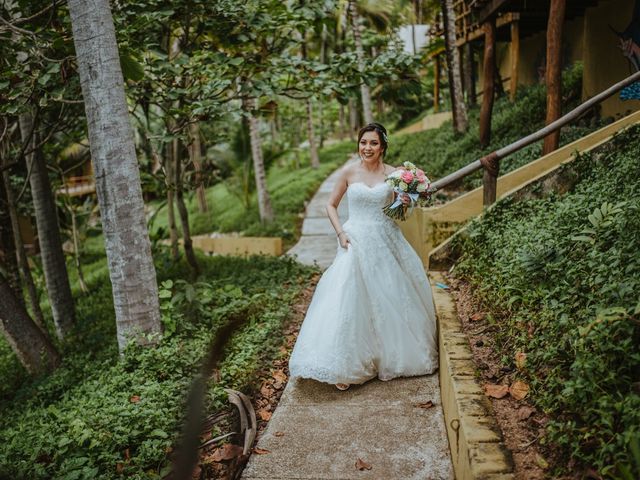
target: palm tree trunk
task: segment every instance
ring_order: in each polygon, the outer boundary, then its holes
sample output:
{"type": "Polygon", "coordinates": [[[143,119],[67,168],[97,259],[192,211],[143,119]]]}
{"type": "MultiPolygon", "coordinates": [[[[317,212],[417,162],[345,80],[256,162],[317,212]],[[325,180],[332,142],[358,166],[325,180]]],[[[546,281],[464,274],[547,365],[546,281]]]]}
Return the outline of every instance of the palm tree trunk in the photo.
{"type": "MultiPolygon", "coordinates": [[[[40,307],[39,298],[28,263],[23,241],[21,237],[16,206],[15,196],[9,178],[9,170],[3,170],[2,174],[4,187],[8,206],[8,212],[10,219],[11,230],[13,235],[13,241],[17,263],[27,289],[27,294],[29,298],[29,302],[34,316],[34,320],[38,327],[44,331],[46,331],[43,313],[40,307]]],[[[17,296],[18,300],[21,297],[17,296]]]]}
{"type": "Polygon", "coordinates": [[[169,232],[171,257],[175,261],[177,261],[179,257],[178,236],[175,214],[175,196],[173,150],[173,142],[172,142],[165,145],[164,165],[167,203],[167,220],[169,232]]]}
{"type": "Polygon", "coordinates": [[[175,183],[176,189],[176,203],[180,217],[183,236],[183,244],[187,260],[194,274],[194,278],[198,276],[200,272],[199,266],[193,248],[193,244],[190,232],[188,212],[184,200],[183,195],[182,167],[179,150],[178,139],[173,139],[173,152],[172,156],[174,160],[175,183]]]}
{"type": "Polygon", "coordinates": [[[464,47],[465,48],[464,59],[464,73],[463,77],[467,99],[467,104],[470,108],[477,104],[477,99],[475,82],[474,55],[472,46],[470,42],[467,42],[464,47]]]}
{"type": "MultiPolygon", "coordinates": [[[[565,14],[566,0],[551,0],[547,32],[547,56],[546,71],[547,103],[546,126],[559,118],[561,114],[561,52],[562,30],[565,14]]],[[[543,155],[551,152],[558,148],[559,140],[560,130],[557,130],[546,137],[543,144],[543,155]]]]}
{"type": "Polygon", "coordinates": [[[58,214],[41,148],[37,148],[38,138],[31,113],[23,113],[19,118],[21,134],[24,142],[28,142],[28,148],[31,152],[26,155],[27,163],[31,172],[29,179],[34,206],[36,219],[38,240],[46,286],[57,336],[62,340],[69,334],[75,322],[75,310],[73,298],[71,292],[58,223],[58,214]]]}
{"type": "MultiPolygon", "coordinates": [[[[360,20],[356,2],[352,0],[350,0],[349,5],[351,16],[354,39],[356,50],[356,54],[358,62],[358,69],[361,74],[364,74],[365,54],[361,39],[360,20]]],[[[362,78],[360,86],[362,106],[363,110],[363,118],[365,125],[373,122],[372,108],[371,103],[371,96],[369,87],[362,78]]]]}
{"type": "Polygon", "coordinates": [[[199,123],[195,122],[189,125],[189,134],[190,138],[189,151],[190,159],[193,164],[195,170],[196,192],[196,196],[200,213],[201,212],[208,212],[208,207],[206,197],[206,192],[204,186],[204,181],[202,173],[202,164],[201,147],[199,123]]]}
{"type": "Polygon", "coordinates": [[[452,0],[440,0],[441,4],[445,34],[445,48],[449,80],[449,87],[451,98],[454,128],[456,132],[461,133],[465,132],[468,128],[468,118],[462,88],[462,81],[460,71],[460,57],[456,43],[455,11],[454,13],[452,0]]]}
{"type": "Polygon", "coordinates": [[[311,168],[317,169],[320,164],[317,146],[316,145],[315,135],[313,121],[313,112],[311,99],[306,99],[307,123],[307,134],[310,147],[310,152],[311,168]]]}
{"type": "Polygon", "coordinates": [[[266,223],[273,221],[274,217],[270,196],[266,184],[266,178],[259,127],[259,122],[253,111],[255,108],[255,99],[245,100],[245,109],[250,113],[248,118],[251,148],[258,201],[259,213],[261,222],[266,223]]]}
{"type": "Polygon", "coordinates": [[[30,374],[36,375],[54,370],[60,364],[60,356],[51,342],[29,316],[23,305],[16,296],[5,279],[0,275],[0,330],[21,363],[30,374]]]}
{"type": "Polygon", "coordinates": [[[70,0],[68,4],[87,119],[93,165],[95,174],[97,194],[100,208],[115,309],[118,342],[121,352],[131,339],[143,344],[157,341],[161,328],[156,275],[145,218],[139,170],[129,116],[113,22],[108,0],[96,0],[89,2],[70,0]]]}

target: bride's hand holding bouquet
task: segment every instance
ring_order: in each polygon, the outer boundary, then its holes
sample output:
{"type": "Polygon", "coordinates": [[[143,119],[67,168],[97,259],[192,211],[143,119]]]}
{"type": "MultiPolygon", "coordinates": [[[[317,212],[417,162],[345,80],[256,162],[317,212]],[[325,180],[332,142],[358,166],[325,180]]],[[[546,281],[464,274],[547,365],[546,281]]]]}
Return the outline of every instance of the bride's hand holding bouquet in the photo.
{"type": "Polygon", "coordinates": [[[404,221],[415,206],[417,204],[423,205],[427,203],[431,196],[431,182],[422,170],[418,168],[412,163],[407,161],[399,168],[387,176],[385,182],[392,188],[396,195],[393,202],[387,205],[383,209],[384,213],[391,218],[404,221]]]}

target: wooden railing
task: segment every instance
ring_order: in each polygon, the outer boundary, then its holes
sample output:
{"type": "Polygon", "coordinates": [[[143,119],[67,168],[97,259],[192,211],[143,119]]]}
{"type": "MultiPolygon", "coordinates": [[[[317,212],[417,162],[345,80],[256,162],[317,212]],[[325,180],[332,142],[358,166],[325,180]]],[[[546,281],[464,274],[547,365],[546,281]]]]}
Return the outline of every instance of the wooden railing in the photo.
{"type": "Polygon", "coordinates": [[[485,169],[483,180],[483,202],[486,207],[496,201],[497,178],[499,173],[499,160],[537,141],[541,140],[548,135],[577,119],[594,106],[631,84],[640,81],[640,71],[633,74],[586,101],[568,113],[541,129],[504,147],[497,150],[438,180],[432,184],[432,191],[440,190],[457,181],[483,168],[485,169]]]}

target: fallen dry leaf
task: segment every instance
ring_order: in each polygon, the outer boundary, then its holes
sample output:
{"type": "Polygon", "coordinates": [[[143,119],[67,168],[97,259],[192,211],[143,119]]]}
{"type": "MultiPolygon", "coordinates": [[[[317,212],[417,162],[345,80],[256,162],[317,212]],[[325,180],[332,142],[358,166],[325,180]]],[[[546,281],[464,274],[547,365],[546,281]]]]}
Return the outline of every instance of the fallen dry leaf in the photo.
{"type": "Polygon", "coordinates": [[[121,462],[117,462],[116,465],[116,473],[118,474],[122,474],[124,470],[124,464],[121,462]]]}
{"type": "Polygon", "coordinates": [[[275,434],[276,437],[281,437],[285,435],[285,433],[281,431],[276,431],[275,434]]]}
{"type": "Polygon", "coordinates": [[[509,388],[509,392],[513,398],[517,400],[521,400],[525,398],[529,391],[529,387],[526,383],[519,381],[515,381],[509,388]]]}
{"type": "Polygon", "coordinates": [[[215,450],[208,458],[208,460],[215,462],[230,460],[243,454],[243,448],[235,444],[227,443],[220,447],[215,450]]]}
{"type": "Polygon", "coordinates": [[[271,453],[269,450],[256,447],[253,450],[253,452],[259,455],[262,455],[271,453]]]}
{"type": "Polygon", "coordinates": [[[526,362],[527,354],[523,352],[519,352],[515,354],[515,364],[518,369],[522,370],[525,366],[526,362]]]}
{"type": "Polygon", "coordinates": [[[537,454],[536,457],[536,462],[540,468],[545,469],[547,469],[549,466],[548,462],[539,454],[537,454]]]}
{"type": "Polygon", "coordinates": [[[484,314],[486,313],[479,312],[470,316],[469,319],[471,321],[480,321],[484,319],[486,315],[484,314]]]}
{"type": "Polygon", "coordinates": [[[428,402],[424,402],[416,404],[416,407],[427,409],[431,408],[435,405],[434,404],[432,401],[426,401],[428,402]]]}
{"type": "Polygon", "coordinates": [[[277,370],[273,372],[273,378],[277,381],[283,383],[285,383],[287,379],[287,375],[281,370],[277,370]]]}
{"type": "Polygon", "coordinates": [[[271,412],[266,410],[267,409],[259,409],[257,413],[260,419],[261,419],[264,421],[268,421],[271,419],[272,415],[272,413],[271,412]]]}
{"type": "Polygon", "coordinates": [[[273,389],[267,384],[263,384],[260,390],[261,395],[262,395],[265,397],[270,397],[273,393],[273,389]]]}
{"type": "Polygon", "coordinates": [[[137,395],[134,395],[130,397],[130,402],[133,403],[138,403],[140,401],[141,397],[137,395]]]}
{"type": "Polygon", "coordinates": [[[517,410],[516,415],[519,421],[520,420],[525,420],[529,418],[534,412],[535,414],[535,409],[531,407],[527,406],[524,406],[517,410]]]}
{"type": "Polygon", "coordinates": [[[485,384],[484,387],[485,394],[490,397],[498,399],[505,397],[509,392],[509,387],[505,385],[485,384]]]}
{"type": "Polygon", "coordinates": [[[370,470],[372,469],[372,465],[366,462],[359,458],[355,461],[355,466],[359,471],[370,470]]]}

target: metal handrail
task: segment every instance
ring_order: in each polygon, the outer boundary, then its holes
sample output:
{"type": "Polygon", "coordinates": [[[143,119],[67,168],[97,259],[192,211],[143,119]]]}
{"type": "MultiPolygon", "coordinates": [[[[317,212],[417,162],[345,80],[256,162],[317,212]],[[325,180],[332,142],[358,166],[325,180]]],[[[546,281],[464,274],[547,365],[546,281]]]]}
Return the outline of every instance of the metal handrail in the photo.
{"type": "Polygon", "coordinates": [[[591,98],[563,116],[548,125],[533,133],[489,154],[432,183],[430,188],[433,192],[440,190],[453,183],[482,168],[491,168],[490,164],[507,156],[543,138],[578,118],[595,105],[608,98],[625,87],[637,81],[640,81],[640,70],[591,98]]]}

